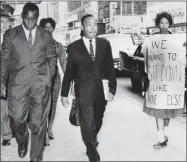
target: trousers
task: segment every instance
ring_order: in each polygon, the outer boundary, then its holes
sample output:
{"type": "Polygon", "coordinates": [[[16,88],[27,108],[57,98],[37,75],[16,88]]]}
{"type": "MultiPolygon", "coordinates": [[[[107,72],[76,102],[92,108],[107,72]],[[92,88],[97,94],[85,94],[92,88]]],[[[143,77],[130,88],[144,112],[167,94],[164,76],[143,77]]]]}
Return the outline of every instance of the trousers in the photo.
{"type": "Polygon", "coordinates": [[[8,104],[6,100],[2,100],[0,101],[1,103],[1,133],[2,139],[6,140],[10,140],[12,137],[12,131],[11,131],[9,119],[8,114],[8,104]]]}
{"type": "Polygon", "coordinates": [[[39,79],[34,79],[36,80],[31,80],[30,83],[24,84],[18,86],[12,87],[9,93],[8,103],[10,108],[9,110],[10,122],[11,129],[15,132],[15,137],[18,144],[18,145],[25,142],[29,140],[29,133],[28,128],[30,128],[31,134],[30,158],[30,160],[36,160],[40,161],[43,160],[44,141],[45,135],[47,128],[47,120],[51,102],[51,87],[49,87],[39,79]]]}

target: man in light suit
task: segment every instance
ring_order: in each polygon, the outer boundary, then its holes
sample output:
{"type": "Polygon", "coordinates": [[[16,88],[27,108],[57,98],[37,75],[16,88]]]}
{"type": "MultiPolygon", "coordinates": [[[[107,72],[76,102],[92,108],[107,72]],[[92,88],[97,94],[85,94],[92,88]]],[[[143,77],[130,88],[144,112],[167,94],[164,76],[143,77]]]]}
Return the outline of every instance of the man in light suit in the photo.
{"type": "Polygon", "coordinates": [[[46,120],[48,116],[50,106],[51,96],[51,81],[55,71],[56,59],[54,53],[54,46],[52,42],[52,35],[48,32],[41,28],[37,26],[37,23],[39,15],[39,9],[37,5],[33,3],[28,3],[23,7],[22,16],[22,24],[16,27],[6,31],[4,37],[2,45],[1,64],[1,93],[6,95],[6,87],[5,85],[8,80],[8,102],[10,121],[11,128],[14,133],[15,131],[15,137],[18,144],[18,153],[21,158],[24,158],[27,153],[28,149],[29,132],[28,129],[27,121],[29,121],[29,127],[31,131],[31,138],[30,161],[41,161],[43,158],[44,140],[47,124],[46,120]]]}
{"type": "Polygon", "coordinates": [[[80,125],[82,137],[85,145],[87,149],[87,155],[90,161],[100,161],[100,156],[96,149],[97,145],[97,135],[102,125],[102,121],[105,109],[106,103],[107,103],[105,99],[102,80],[105,79],[109,80],[109,88],[110,92],[108,97],[108,101],[112,101],[114,97],[116,90],[116,80],[111,49],[110,43],[106,40],[96,37],[97,31],[97,21],[93,15],[84,15],[81,20],[83,37],[80,39],[70,44],[67,48],[68,57],[66,69],[63,80],[61,94],[62,98],[61,100],[64,107],[66,107],[69,105],[68,96],[71,81],[74,80],[75,86],[75,96],[77,104],[80,114],[80,125]]]}

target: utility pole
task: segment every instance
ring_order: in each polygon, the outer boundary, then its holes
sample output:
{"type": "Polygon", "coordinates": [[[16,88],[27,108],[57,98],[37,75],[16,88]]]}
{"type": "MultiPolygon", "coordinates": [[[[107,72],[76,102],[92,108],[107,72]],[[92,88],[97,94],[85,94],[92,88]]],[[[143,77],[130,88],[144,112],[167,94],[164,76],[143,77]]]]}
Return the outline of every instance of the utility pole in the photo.
{"type": "Polygon", "coordinates": [[[49,17],[49,2],[47,2],[47,17],[49,17]]]}
{"type": "Polygon", "coordinates": [[[120,33],[122,33],[122,1],[120,1],[120,33]]]}

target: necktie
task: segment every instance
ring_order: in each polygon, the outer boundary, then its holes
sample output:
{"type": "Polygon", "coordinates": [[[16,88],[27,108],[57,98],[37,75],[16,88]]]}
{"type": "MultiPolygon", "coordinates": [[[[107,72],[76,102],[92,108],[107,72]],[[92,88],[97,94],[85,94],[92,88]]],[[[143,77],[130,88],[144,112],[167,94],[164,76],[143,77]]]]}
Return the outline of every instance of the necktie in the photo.
{"type": "Polygon", "coordinates": [[[92,40],[88,40],[90,41],[90,55],[93,61],[94,61],[94,53],[93,49],[92,40]]]}
{"type": "Polygon", "coordinates": [[[32,47],[32,38],[33,40],[32,35],[31,31],[30,31],[28,39],[29,48],[31,49],[32,47]]]}

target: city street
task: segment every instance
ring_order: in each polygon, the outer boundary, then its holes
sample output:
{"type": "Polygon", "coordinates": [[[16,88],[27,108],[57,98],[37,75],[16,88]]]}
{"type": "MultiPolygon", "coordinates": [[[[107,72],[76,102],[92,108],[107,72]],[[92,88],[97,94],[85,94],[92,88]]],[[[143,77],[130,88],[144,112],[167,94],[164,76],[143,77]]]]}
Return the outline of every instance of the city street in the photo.
{"type": "MultiPolygon", "coordinates": [[[[142,112],[143,98],[139,95],[132,92],[131,87],[130,78],[120,77],[118,80],[118,84],[117,93],[114,101],[109,103],[106,110],[102,129],[98,137],[99,145],[98,150],[101,157],[101,161],[113,161],[111,160],[120,161],[186,161],[186,118],[181,116],[172,120],[169,129],[169,138],[168,147],[160,150],[154,150],[152,146],[157,142],[156,126],[155,119],[142,112]]],[[[72,126],[69,122],[69,116],[70,108],[63,108],[59,97],[56,117],[53,129],[55,139],[51,142],[50,146],[45,149],[44,156],[44,161],[87,161],[88,159],[85,152],[85,147],[82,141],[79,127],[72,126]]],[[[5,147],[1,147],[1,161],[24,161],[29,160],[29,152],[25,159],[20,159],[17,154],[17,144],[14,138],[11,142],[11,146],[5,147]]]]}
{"type": "MultiPolygon", "coordinates": [[[[43,93],[49,90],[43,90],[38,78],[44,81],[46,87],[51,75],[53,62],[52,50],[58,61],[61,78],[63,80],[63,74],[60,65],[65,66],[68,59],[67,71],[71,71],[70,76],[75,75],[82,84],[82,80],[89,80],[90,76],[100,77],[100,74],[112,79],[114,78],[110,71],[113,57],[114,68],[125,69],[132,72],[132,78],[133,88],[141,87],[142,79],[145,79],[144,85],[151,85],[149,81],[153,81],[153,88],[149,88],[149,107],[156,106],[166,108],[181,108],[183,104],[183,92],[185,79],[187,79],[187,69],[185,60],[186,50],[186,10],[187,2],[136,1],[89,1],[85,0],[75,1],[31,1],[32,3],[17,0],[15,1],[1,1],[0,5],[1,31],[1,42],[0,49],[2,61],[1,68],[3,72],[1,76],[1,97],[5,97],[6,86],[8,86],[8,97],[12,99],[11,108],[16,110],[20,108],[20,112],[27,112],[21,109],[28,105],[21,101],[22,96],[31,106],[42,113],[31,114],[36,123],[41,123],[42,118],[41,114],[45,116],[44,110],[45,102],[41,97],[42,95],[39,90],[43,93]],[[87,61],[88,53],[95,61],[99,54],[99,59],[93,64],[87,61]],[[51,33],[56,41],[49,42],[49,36],[42,28],[51,33]],[[35,86],[35,82],[31,86],[30,78],[34,80],[36,76],[36,83],[40,83],[35,88],[26,88],[35,86]],[[78,41],[71,46],[67,46],[82,37],[82,41],[78,41]],[[37,104],[39,98],[44,104],[37,104]],[[41,96],[33,98],[33,94],[41,96]],[[101,40],[99,39],[106,39],[109,43],[101,40]],[[145,71],[147,71],[148,77],[146,79],[145,71]],[[67,53],[69,53],[69,58],[66,60],[67,53]],[[55,49],[51,46],[55,42],[55,49]],[[26,95],[31,93],[31,98],[26,95]],[[166,41],[165,47],[162,43],[166,41]],[[167,94],[167,98],[162,97],[167,94]],[[61,43],[64,49],[61,49],[61,43]],[[100,38],[95,39],[96,36],[100,38]]],[[[158,134],[155,118],[148,115],[143,112],[144,97],[133,90],[129,73],[116,70],[117,82],[117,89],[115,97],[113,101],[108,103],[104,116],[103,125],[97,138],[99,143],[98,150],[102,161],[186,161],[186,116],[182,113],[176,118],[171,120],[167,136],[169,140],[167,146],[159,150],[155,150],[152,146],[158,142],[158,134]]],[[[69,117],[73,96],[69,96],[70,106],[66,108],[62,106],[60,94],[59,95],[55,118],[53,126],[54,140],[50,140],[50,146],[45,147],[43,161],[89,161],[86,152],[86,148],[82,140],[80,128],[70,124],[69,117]]],[[[26,157],[21,159],[18,155],[18,146],[14,137],[10,146],[3,147],[1,143],[1,161],[30,161],[30,140],[26,157]]],[[[80,90],[81,97],[84,92],[84,88],[80,90]]],[[[7,117],[5,111],[0,115],[7,117]]],[[[16,117],[20,115],[18,112],[14,112],[16,117]]],[[[35,151],[32,150],[34,160],[35,151]]],[[[35,132],[41,132],[37,128],[35,132]]],[[[92,87],[90,93],[92,97],[92,87]]]]}

